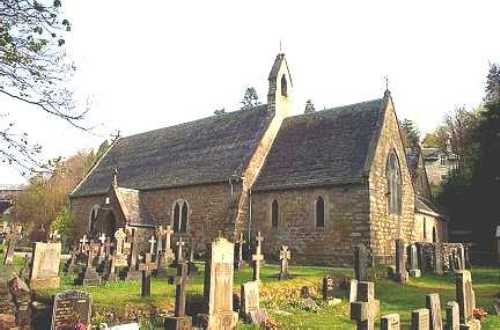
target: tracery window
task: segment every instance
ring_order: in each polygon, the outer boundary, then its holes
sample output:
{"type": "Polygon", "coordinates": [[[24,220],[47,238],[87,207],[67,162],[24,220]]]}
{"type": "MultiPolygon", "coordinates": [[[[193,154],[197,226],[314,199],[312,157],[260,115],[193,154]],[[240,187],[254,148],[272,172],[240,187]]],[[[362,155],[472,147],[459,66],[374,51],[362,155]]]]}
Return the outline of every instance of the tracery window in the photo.
{"type": "Polygon", "coordinates": [[[189,208],[187,201],[183,200],[178,200],[174,203],[173,212],[172,225],[175,233],[187,233],[188,228],[189,208]]]}
{"type": "Polygon", "coordinates": [[[400,215],[402,207],[402,188],[401,175],[398,158],[394,151],[389,156],[387,162],[386,168],[387,188],[387,197],[389,213],[394,214],[400,215]]]}

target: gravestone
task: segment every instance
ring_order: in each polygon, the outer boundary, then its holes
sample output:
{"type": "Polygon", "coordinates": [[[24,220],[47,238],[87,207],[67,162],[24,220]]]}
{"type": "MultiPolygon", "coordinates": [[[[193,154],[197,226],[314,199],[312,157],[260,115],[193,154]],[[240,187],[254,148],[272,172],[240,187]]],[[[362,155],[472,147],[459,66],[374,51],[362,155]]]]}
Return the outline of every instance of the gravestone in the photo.
{"type": "Polygon", "coordinates": [[[175,232],[170,228],[172,227],[168,224],[164,232],[165,238],[165,247],[163,253],[164,263],[165,261],[166,265],[170,265],[174,259],[174,255],[173,251],[171,247],[171,235],[175,232]]]}
{"type": "Polygon", "coordinates": [[[328,275],[323,278],[322,285],[322,292],[323,300],[326,301],[330,301],[334,299],[335,298],[334,293],[335,289],[335,285],[334,278],[328,275]]]}
{"type": "Polygon", "coordinates": [[[47,243],[37,242],[33,244],[33,249],[32,266],[30,276],[30,286],[32,289],[47,288],[58,288],[60,284],[59,269],[61,253],[61,243],[47,243]]]}
{"type": "Polygon", "coordinates": [[[349,285],[349,291],[348,293],[349,303],[351,303],[357,300],[357,296],[358,280],[354,279],[351,279],[349,285]]]}
{"type": "Polygon", "coordinates": [[[465,243],[467,244],[464,244],[464,268],[470,270],[472,266],[471,259],[470,251],[471,249],[471,245],[470,243],[465,243]]]}
{"type": "Polygon", "coordinates": [[[480,321],[475,319],[473,314],[475,307],[475,297],[472,285],[471,275],[470,271],[466,270],[456,271],[456,298],[458,302],[460,314],[460,318],[461,328],[466,329],[480,329],[480,321]]]}
{"type": "Polygon", "coordinates": [[[455,271],[456,259],[455,261],[455,256],[453,253],[448,255],[449,271],[449,272],[454,273],[455,271]]]}
{"type": "Polygon", "coordinates": [[[191,244],[190,249],[188,265],[189,275],[198,273],[198,269],[195,264],[194,259],[194,249],[195,251],[193,244],[191,244]]]}
{"type": "Polygon", "coordinates": [[[185,315],[186,295],[186,284],[188,280],[188,265],[184,262],[177,263],[176,288],[175,309],[174,316],[170,316],[166,317],[166,329],[179,330],[191,329],[192,325],[192,317],[185,315]]]}
{"type": "Polygon", "coordinates": [[[252,255],[253,267],[253,275],[252,280],[255,281],[260,281],[260,275],[261,263],[264,259],[264,257],[261,252],[262,246],[262,242],[264,239],[259,230],[257,237],[256,238],[256,250],[254,255],[252,255]]]}
{"type": "Polygon", "coordinates": [[[461,243],[457,249],[457,260],[456,269],[459,270],[464,270],[465,268],[465,252],[464,247],[461,243]]]}
{"type": "Polygon", "coordinates": [[[128,270],[127,268],[125,279],[128,281],[138,281],[141,277],[141,273],[138,269],[138,263],[139,245],[137,241],[136,233],[135,229],[131,228],[126,228],[128,229],[127,234],[127,240],[124,245],[124,251],[127,252],[129,251],[128,256],[129,254],[128,270]]]}
{"type": "Polygon", "coordinates": [[[157,264],[151,260],[152,258],[152,254],[150,253],[146,253],[144,263],[139,264],[139,272],[140,270],[142,274],[141,281],[141,296],[145,297],[150,296],[151,286],[151,272],[155,270],[157,266],[157,264]]]}
{"type": "Polygon", "coordinates": [[[289,261],[291,258],[291,253],[287,245],[282,245],[280,251],[280,257],[281,263],[280,268],[279,279],[281,280],[285,280],[289,278],[290,277],[288,264],[289,266],[289,261]]]}
{"type": "Polygon", "coordinates": [[[446,330],[459,330],[460,328],[460,321],[459,306],[457,302],[453,301],[447,303],[446,308],[446,330]]]}
{"type": "Polygon", "coordinates": [[[430,294],[426,295],[426,306],[428,310],[429,308],[429,329],[432,330],[442,330],[443,328],[442,323],[441,308],[439,294],[430,294]]]}
{"type": "Polygon", "coordinates": [[[259,284],[255,280],[250,282],[246,282],[241,285],[241,302],[240,313],[243,319],[250,323],[259,325],[263,326],[265,324],[267,319],[267,315],[266,311],[260,308],[259,288],[259,284]]]}
{"type": "Polygon", "coordinates": [[[98,249],[98,244],[94,243],[90,243],[90,246],[87,252],[87,261],[85,269],[82,274],[80,282],[84,285],[96,285],[101,283],[101,276],[97,272],[94,263],[96,257],[96,253],[98,249]]]}
{"type": "Polygon", "coordinates": [[[359,281],[357,289],[358,293],[357,296],[357,300],[350,304],[350,314],[351,320],[356,321],[356,328],[359,330],[374,330],[375,320],[379,312],[380,308],[380,301],[375,299],[375,295],[374,291],[375,287],[373,282],[359,281]]]}
{"type": "Polygon", "coordinates": [[[81,253],[85,253],[87,249],[87,243],[89,243],[88,239],[87,238],[87,234],[83,235],[82,239],[80,239],[80,243],[79,248],[80,246],[80,251],[81,253]]]}
{"type": "Polygon", "coordinates": [[[367,281],[368,277],[367,278],[368,268],[368,253],[365,245],[363,244],[359,244],[354,247],[354,263],[355,279],[359,281],[367,281]]]}
{"type": "Polygon", "coordinates": [[[31,329],[31,291],[27,284],[23,280],[17,276],[14,276],[8,283],[9,290],[16,308],[15,315],[16,323],[19,328],[24,329],[31,329]]]}
{"type": "Polygon", "coordinates": [[[425,308],[414,310],[413,310],[411,314],[411,330],[429,330],[430,322],[429,314],[429,310],[425,308]]]}
{"type": "Polygon", "coordinates": [[[394,313],[392,314],[388,314],[381,317],[381,330],[399,330],[400,328],[400,318],[399,314],[394,313]]]}
{"type": "Polygon", "coordinates": [[[66,292],[55,294],[52,315],[52,323],[51,330],[57,330],[90,329],[91,319],[91,296],[87,293],[75,291],[66,292]],[[77,329],[77,325],[84,326],[77,329]]]}
{"type": "Polygon", "coordinates": [[[238,318],[238,314],[233,311],[233,278],[234,256],[234,245],[223,237],[219,237],[211,244],[210,261],[210,269],[208,315],[208,330],[220,330],[235,329],[238,318]]]}
{"type": "Polygon", "coordinates": [[[409,254],[408,252],[409,258],[409,264],[410,268],[409,272],[410,276],[417,278],[421,277],[421,271],[419,266],[419,262],[418,251],[417,247],[414,243],[409,246],[409,254]]]}
{"type": "Polygon", "coordinates": [[[75,246],[72,251],[70,257],[66,263],[64,269],[67,274],[71,274],[74,272],[77,262],[77,260],[79,252],[79,248],[75,245],[75,246]]]}
{"type": "Polygon", "coordinates": [[[439,275],[443,275],[443,262],[442,247],[440,243],[434,243],[434,253],[433,258],[434,266],[433,272],[439,275]]]}
{"type": "Polygon", "coordinates": [[[176,264],[183,262],[184,262],[183,248],[186,243],[183,240],[181,236],[176,244],[177,246],[175,265],[176,264]]]}
{"type": "Polygon", "coordinates": [[[243,233],[240,233],[239,237],[238,238],[235,242],[235,261],[234,268],[237,272],[238,271],[243,267],[243,245],[244,245],[246,241],[244,239],[243,233]]]}
{"type": "Polygon", "coordinates": [[[7,249],[4,255],[3,265],[12,265],[14,253],[15,246],[19,237],[14,233],[11,233],[10,236],[9,241],[8,239],[7,249]]]}
{"type": "Polygon", "coordinates": [[[407,282],[408,276],[405,263],[405,245],[403,241],[404,240],[398,239],[395,241],[396,253],[396,267],[395,280],[400,283],[403,284],[407,282]]]}

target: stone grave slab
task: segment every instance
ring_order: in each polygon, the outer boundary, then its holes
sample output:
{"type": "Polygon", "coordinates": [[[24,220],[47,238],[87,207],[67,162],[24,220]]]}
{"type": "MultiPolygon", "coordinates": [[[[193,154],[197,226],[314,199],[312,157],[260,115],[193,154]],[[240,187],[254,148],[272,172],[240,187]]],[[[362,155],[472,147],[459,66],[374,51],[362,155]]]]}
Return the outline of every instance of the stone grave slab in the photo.
{"type": "Polygon", "coordinates": [[[459,330],[460,328],[460,321],[459,306],[457,302],[453,301],[447,303],[446,308],[446,329],[449,330],[459,330]]]}
{"type": "Polygon", "coordinates": [[[267,315],[266,311],[260,308],[259,287],[259,283],[256,281],[250,281],[242,284],[241,289],[241,302],[240,313],[243,318],[248,322],[262,326],[266,323],[267,319],[267,315]]]}
{"type": "Polygon", "coordinates": [[[441,307],[439,294],[430,294],[426,295],[426,306],[428,310],[429,308],[429,329],[432,330],[441,330],[443,329],[441,312],[441,307]]]}
{"type": "Polygon", "coordinates": [[[32,265],[30,275],[30,286],[32,289],[47,288],[58,288],[60,284],[59,270],[61,253],[61,243],[49,243],[35,242],[33,245],[33,255],[31,265],[32,265]]]}
{"type": "Polygon", "coordinates": [[[354,247],[354,263],[355,279],[359,281],[367,281],[368,277],[368,252],[364,244],[359,244],[354,247]]]}
{"type": "Polygon", "coordinates": [[[413,310],[411,314],[411,330],[429,330],[430,322],[430,320],[429,315],[430,317],[429,309],[423,308],[421,309],[413,310]]]}
{"type": "Polygon", "coordinates": [[[392,314],[388,314],[381,317],[381,330],[399,330],[400,328],[400,318],[399,314],[394,313],[392,314]]]}

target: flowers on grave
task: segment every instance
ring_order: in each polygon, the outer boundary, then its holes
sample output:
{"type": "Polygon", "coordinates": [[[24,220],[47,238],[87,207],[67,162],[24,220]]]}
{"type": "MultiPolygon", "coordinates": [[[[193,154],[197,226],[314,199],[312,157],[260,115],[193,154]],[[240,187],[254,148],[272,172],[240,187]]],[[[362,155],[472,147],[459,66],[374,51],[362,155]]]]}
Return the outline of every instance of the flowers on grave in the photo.
{"type": "Polygon", "coordinates": [[[473,311],[473,317],[481,321],[485,318],[486,318],[488,314],[484,309],[485,308],[478,307],[480,308],[475,308],[473,311]]]}

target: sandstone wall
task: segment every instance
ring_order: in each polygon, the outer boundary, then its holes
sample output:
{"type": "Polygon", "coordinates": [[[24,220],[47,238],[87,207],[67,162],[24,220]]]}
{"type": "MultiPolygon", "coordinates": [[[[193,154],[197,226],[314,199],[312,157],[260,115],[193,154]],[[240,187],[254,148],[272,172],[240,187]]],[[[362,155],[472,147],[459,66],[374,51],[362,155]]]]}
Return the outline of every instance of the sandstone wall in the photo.
{"type": "Polygon", "coordinates": [[[416,241],[433,243],[433,230],[435,229],[437,242],[442,242],[447,240],[446,233],[446,223],[441,220],[437,218],[432,216],[419,213],[415,213],[414,233],[413,238],[416,241]]]}
{"type": "Polygon", "coordinates": [[[407,166],[405,152],[400,135],[396,115],[391,103],[390,102],[385,112],[385,119],[382,126],[379,140],[376,146],[370,170],[369,179],[370,205],[371,212],[370,221],[371,236],[370,237],[370,247],[377,263],[391,263],[394,258],[395,250],[395,239],[402,239],[406,242],[412,241],[412,233],[414,226],[414,193],[410,173],[407,166]],[[401,215],[389,214],[387,195],[388,191],[387,187],[386,166],[388,157],[392,151],[396,152],[398,158],[402,180],[402,210],[401,215]]]}
{"type": "Polygon", "coordinates": [[[252,196],[252,214],[251,225],[253,238],[257,231],[261,231],[264,237],[263,248],[266,258],[278,255],[279,248],[282,244],[290,246],[292,254],[292,263],[339,265],[347,265],[352,263],[353,250],[352,246],[358,242],[368,242],[370,236],[368,224],[369,212],[368,192],[365,185],[350,185],[320,188],[312,188],[282,191],[255,192],[252,196]],[[325,228],[316,228],[315,204],[319,195],[325,200],[325,228]],[[279,223],[277,228],[272,228],[271,215],[271,207],[273,200],[277,200],[279,205],[279,223]]]}

